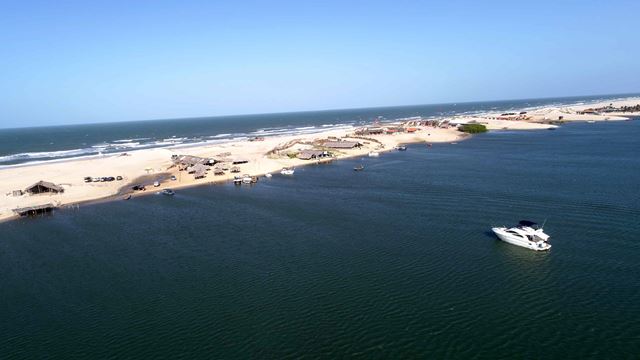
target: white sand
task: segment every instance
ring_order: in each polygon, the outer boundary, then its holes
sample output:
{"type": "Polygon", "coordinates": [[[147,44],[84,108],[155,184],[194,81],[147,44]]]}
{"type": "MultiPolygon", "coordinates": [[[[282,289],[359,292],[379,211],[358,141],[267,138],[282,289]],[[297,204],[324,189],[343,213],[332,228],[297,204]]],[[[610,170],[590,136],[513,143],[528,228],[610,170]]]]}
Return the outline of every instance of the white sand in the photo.
{"type": "MultiPolygon", "coordinates": [[[[147,149],[129,152],[129,156],[112,155],[86,159],[79,159],[60,162],[0,169],[0,220],[16,217],[11,209],[52,203],[60,206],[115,196],[122,187],[128,188],[140,177],[169,173],[177,176],[177,181],[166,180],[159,188],[147,187],[147,193],[152,193],[165,188],[178,188],[214,182],[231,180],[235,174],[227,173],[222,176],[214,176],[210,171],[204,179],[195,180],[192,175],[172,169],[171,154],[185,154],[206,157],[214,157],[218,154],[229,152],[232,158],[243,158],[250,161],[246,164],[239,165],[242,174],[261,175],[269,172],[278,173],[283,167],[298,166],[317,163],[313,161],[288,158],[284,153],[279,156],[266,156],[265,154],[275,147],[295,139],[306,141],[330,136],[343,137],[352,131],[342,130],[331,130],[320,134],[268,137],[263,141],[243,141],[219,144],[177,148],[147,149]],[[13,196],[11,191],[25,188],[40,180],[49,181],[63,186],[65,193],[13,196]],[[122,181],[87,183],[82,179],[87,176],[95,177],[122,176],[122,181]]],[[[459,140],[465,136],[454,128],[449,129],[426,127],[414,134],[381,135],[369,136],[381,142],[382,146],[371,141],[360,149],[336,151],[337,159],[365,155],[371,150],[388,151],[400,143],[427,142],[449,142],[459,140]]]]}

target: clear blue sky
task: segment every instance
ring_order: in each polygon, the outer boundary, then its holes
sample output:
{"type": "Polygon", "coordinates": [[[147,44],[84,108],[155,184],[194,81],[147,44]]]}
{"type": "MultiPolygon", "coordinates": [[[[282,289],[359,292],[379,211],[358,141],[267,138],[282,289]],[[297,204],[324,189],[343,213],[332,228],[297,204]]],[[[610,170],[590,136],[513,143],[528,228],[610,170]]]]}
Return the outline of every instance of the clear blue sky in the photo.
{"type": "Polygon", "coordinates": [[[640,91],[640,57],[638,20],[640,1],[531,1],[526,4],[516,1],[325,1],[312,3],[307,1],[153,1],[26,1],[0,2],[0,127],[6,127],[326,109],[394,105],[636,92],[640,91]]]}

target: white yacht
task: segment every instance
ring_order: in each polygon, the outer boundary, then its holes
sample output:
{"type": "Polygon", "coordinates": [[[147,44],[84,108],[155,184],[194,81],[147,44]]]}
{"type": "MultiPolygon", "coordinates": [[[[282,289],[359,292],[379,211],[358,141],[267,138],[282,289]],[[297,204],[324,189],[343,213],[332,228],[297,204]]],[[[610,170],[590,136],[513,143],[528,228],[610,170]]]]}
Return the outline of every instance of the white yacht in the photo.
{"type": "Polygon", "coordinates": [[[272,174],[270,173],[266,173],[265,176],[267,178],[271,178],[272,176],[272,174]]]}
{"type": "Polygon", "coordinates": [[[373,151],[372,151],[368,153],[368,156],[371,157],[377,157],[379,156],[379,152],[373,151]]]}
{"type": "Polygon", "coordinates": [[[293,175],[295,170],[293,169],[295,168],[283,168],[280,173],[283,175],[293,175]]]}
{"type": "Polygon", "coordinates": [[[552,246],[548,243],[550,236],[543,232],[543,226],[539,226],[533,222],[524,220],[519,222],[519,226],[509,228],[503,227],[494,227],[492,230],[500,240],[515,245],[538,251],[549,250],[552,246]]]}
{"type": "Polygon", "coordinates": [[[252,177],[250,175],[246,174],[242,176],[242,183],[247,184],[251,184],[252,182],[252,177]]]}

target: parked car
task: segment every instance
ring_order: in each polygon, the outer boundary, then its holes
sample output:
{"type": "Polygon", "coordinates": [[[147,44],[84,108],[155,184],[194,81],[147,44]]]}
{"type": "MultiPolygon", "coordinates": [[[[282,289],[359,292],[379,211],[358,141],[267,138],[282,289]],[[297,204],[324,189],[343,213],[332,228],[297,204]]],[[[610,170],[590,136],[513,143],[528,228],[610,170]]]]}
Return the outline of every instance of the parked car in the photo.
{"type": "Polygon", "coordinates": [[[176,181],[177,180],[176,176],[172,175],[170,178],[172,181],[176,181]]]}
{"type": "Polygon", "coordinates": [[[95,177],[91,180],[94,182],[99,182],[102,180],[98,177],[95,177]]]}
{"type": "Polygon", "coordinates": [[[160,182],[158,181],[154,181],[153,185],[154,187],[158,187],[160,186],[160,182]]]}
{"type": "Polygon", "coordinates": [[[122,176],[118,176],[117,175],[116,180],[120,181],[124,179],[123,178],[122,176]]]}
{"type": "Polygon", "coordinates": [[[88,183],[92,182],[92,178],[90,177],[85,177],[84,180],[85,183],[88,183]]]}

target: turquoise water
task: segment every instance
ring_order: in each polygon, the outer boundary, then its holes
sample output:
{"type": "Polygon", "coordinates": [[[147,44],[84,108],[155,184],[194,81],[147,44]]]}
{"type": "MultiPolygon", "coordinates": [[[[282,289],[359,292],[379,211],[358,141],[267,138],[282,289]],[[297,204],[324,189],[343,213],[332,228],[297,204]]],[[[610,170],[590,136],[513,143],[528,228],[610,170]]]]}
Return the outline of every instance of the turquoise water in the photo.
{"type": "Polygon", "coordinates": [[[242,139],[250,137],[319,132],[331,128],[355,126],[377,120],[388,121],[400,118],[419,116],[434,118],[453,115],[520,110],[526,108],[565,104],[586,103],[620,98],[621,95],[575,97],[477,102],[405,106],[267,114],[142,121],[10,129],[0,129],[0,168],[17,164],[52,161],[84,156],[94,156],[99,154],[118,153],[153,147],[180,146],[205,142],[219,142],[242,139]]]}
{"type": "Polygon", "coordinates": [[[413,145],[406,151],[297,169],[293,177],[276,176],[252,186],[215,185],[181,190],[174,197],[152,196],[58,211],[51,216],[0,224],[0,318],[0,358],[193,358],[216,359],[243,358],[495,358],[634,358],[640,354],[640,194],[639,121],[565,125],[555,131],[501,132],[486,133],[457,144],[413,145]],[[521,219],[544,220],[553,245],[550,252],[538,253],[499,242],[487,232],[492,225],[512,224],[521,219]],[[354,173],[352,167],[363,162],[367,169],[354,173]]]}

